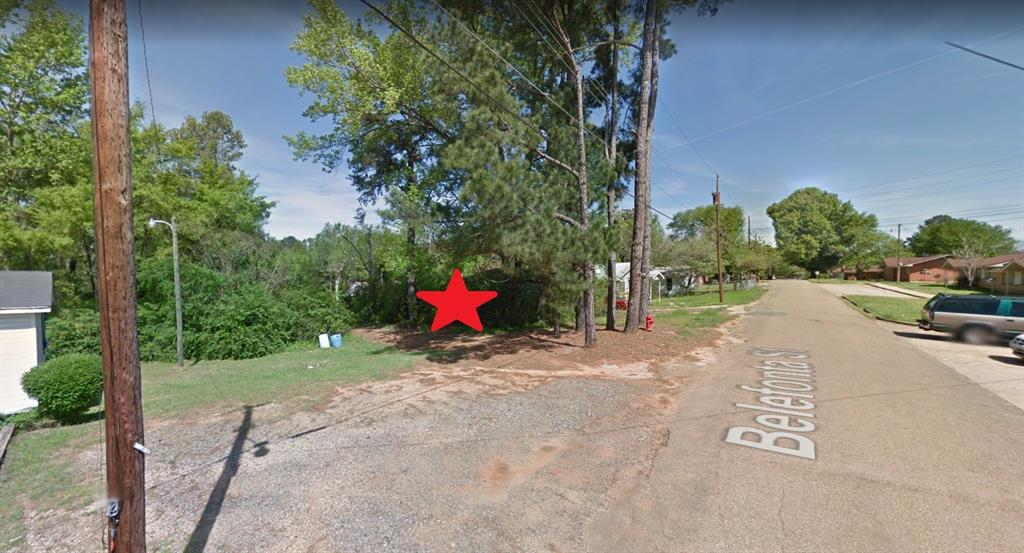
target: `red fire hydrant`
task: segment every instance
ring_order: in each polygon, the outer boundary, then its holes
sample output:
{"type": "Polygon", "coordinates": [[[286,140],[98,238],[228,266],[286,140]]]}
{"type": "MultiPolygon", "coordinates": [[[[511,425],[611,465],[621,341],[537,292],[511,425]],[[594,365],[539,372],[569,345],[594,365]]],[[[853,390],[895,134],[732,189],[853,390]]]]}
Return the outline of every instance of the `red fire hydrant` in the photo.
{"type": "Polygon", "coordinates": [[[651,314],[647,314],[645,321],[645,330],[649,332],[652,331],[654,322],[653,316],[651,314]]]}

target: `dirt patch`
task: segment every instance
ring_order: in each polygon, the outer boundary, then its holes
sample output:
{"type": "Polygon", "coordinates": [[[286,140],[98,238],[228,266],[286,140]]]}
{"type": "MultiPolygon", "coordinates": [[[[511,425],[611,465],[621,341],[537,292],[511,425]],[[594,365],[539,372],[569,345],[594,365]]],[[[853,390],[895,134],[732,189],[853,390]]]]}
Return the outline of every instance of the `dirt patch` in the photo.
{"type": "MultiPolygon", "coordinates": [[[[662,328],[653,333],[600,331],[596,348],[584,348],[581,334],[565,332],[560,338],[542,331],[503,334],[431,333],[378,329],[357,331],[365,338],[408,351],[430,351],[429,358],[394,378],[336,387],[329,402],[313,410],[296,411],[286,402],[186,414],[147,427],[147,443],[156,446],[147,461],[148,531],[154,550],[181,550],[191,543],[205,542],[211,550],[308,551],[455,550],[580,551],[589,520],[645,477],[669,437],[666,425],[678,408],[679,388],[691,384],[684,366],[711,356],[716,345],[728,339],[731,321],[719,330],[710,329],[683,337],[662,328]]],[[[34,519],[25,542],[13,550],[81,550],[96,540],[96,509],[51,511],[34,519]]],[[[95,473],[102,451],[94,446],[76,462],[76,470],[95,473]]]]}
{"type": "Polygon", "coordinates": [[[540,330],[499,334],[470,334],[457,330],[434,332],[411,331],[389,328],[355,330],[367,339],[392,345],[402,351],[428,351],[427,360],[442,365],[472,366],[498,368],[516,364],[528,357],[530,366],[535,369],[559,371],[569,366],[582,366],[621,365],[639,362],[656,363],[676,356],[692,344],[691,340],[684,340],[674,332],[662,330],[654,332],[639,331],[628,335],[620,331],[599,330],[596,347],[584,347],[582,333],[565,332],[556,337],[552,332],[540,330]]]}

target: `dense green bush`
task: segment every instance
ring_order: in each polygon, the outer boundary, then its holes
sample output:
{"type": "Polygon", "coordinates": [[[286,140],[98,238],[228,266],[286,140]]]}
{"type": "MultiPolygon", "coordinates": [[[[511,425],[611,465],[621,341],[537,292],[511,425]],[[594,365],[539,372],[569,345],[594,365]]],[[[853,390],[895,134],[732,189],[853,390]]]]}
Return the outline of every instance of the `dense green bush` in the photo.
{"type": "Polygon", "coordinates": [[[54,358],[33,368],[22,376],[22,387],[27,394],[38,401],[40,412],[63,422],[69,421],[89,408],[99,404],[103,383],[102,363],[99,356],[79,353],[74,353],[54,358]]]}
{"type": "Polygon", "coordinates": [[[259,357],[280,351],[289,341],[289,323],[291,318],[287,309],[273,299],[261,286],[247,285],[208,308],[197,323],[198,329],[187,338],[186,343],[188,356],[197,359],[243,359],[259,357]]]}
{"type": "Polygon", "coordinates": [[[88,308],[67,309],[54,316],[48,317],[46,323],[47,357],[54,358],[75,353],[100,355],[101,349],[99,314],[96,310],[88,308]]]}
{"type": "Polygon", "coordinates": [[[311,341],[316,339],[317,335],[324,333],[338,333],[348,331],[355,323],[355,316],[342,300],[336,301],[329,290],[319,290],[315,289],[305,289],[289,290],[280,296],[288,312],[289,341],[311,341]]]}

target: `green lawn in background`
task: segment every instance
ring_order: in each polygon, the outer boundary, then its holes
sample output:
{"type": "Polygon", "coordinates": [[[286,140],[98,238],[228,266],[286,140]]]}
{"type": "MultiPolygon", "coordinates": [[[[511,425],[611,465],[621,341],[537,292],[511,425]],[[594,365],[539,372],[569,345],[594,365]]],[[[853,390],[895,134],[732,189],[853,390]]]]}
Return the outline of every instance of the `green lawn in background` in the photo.
{"type": "Polygon", "coordinates": [[[709,309],[690,311],[682,309],[676,309],[665,312],[658,312],[654,314],[655,320],[655,329],[660,325],[668,325],[684,337],[691,337],[706,329],[714,327],[728,321],[731,317],[723,307],[719,309],[709,309]]]}
{"type": "Polygon", "coordinates": [[[270,401],[280,402],[301,396],[313,402],[333,395],[335,385],[384,377],[410,366],[422,356],[398,351],[394,347],[370,342],[354,334],[344,336],[344,346],[340,349],[318,349],[315,344],[296,346],[284,352],[256,359],[203,361],[180,368],[172,363],[147,363],[143,365],[143,397],[145,414],[159,416],[186,412],[193,409],[219,405],[253,405],[270,401]]]}
{"type": "Polygon", "coordinates": [[[919,282],[890,282],[886,281],[882,283],[889,285],[933,295],[943,293],[948,295],[959,294],[963,295],[970,294],[985,294],[990,292],[979,289],[952,287],[948,287],[942,284],[938,284],[919,282]]]}
{"type": "Polygon", "coordinates": [[[864,295],[848,295],[847,298],[861,308],[866,309],[872,314],[886,319],[913,324],[921,315],[921,310],[928,299],[920,298],[898,298],[864,295]]]}
{"type": "MultiPolygon", "coordinates": [[[[164,363],[144,363],[142,367],[144,412],[147,424],[178,416],[194,416],[209,408],[287,402],[290,411],[312,408],[330,397],[338,385],[386,377],[411,366],[421,355],[400,352],[393,347],[369,342],[355,335],[347,335],[342,349],[318,349],[315,344],[296,346],[285,352],[257,359],[205,361],[183,367],[164,363]]],[[[92,500],[91,494],[99,488],[102,476],[99,464],[91,480],[79,480],[72,469],[79,453],[94,446],[102,456],[102,420],[75,425],[17,432],[11,441],[0,471],[0,545],[24,536],[22,504],[27,503],[40,511],[73,505],[84,507],[92,500]]]]}
{"type": "MultiPolygon", "coordinates": [[[[650,303],[655,307],[679,307],[683,308],[709,306],[719,304],[717,288],[712,291],[701,291],[685,295],[663,297],[650,303]]],[[[767,289],[760,286],[744,290],[725,290],[725,305],[740,305],[750,303],[760,298],[767,289]]]]}

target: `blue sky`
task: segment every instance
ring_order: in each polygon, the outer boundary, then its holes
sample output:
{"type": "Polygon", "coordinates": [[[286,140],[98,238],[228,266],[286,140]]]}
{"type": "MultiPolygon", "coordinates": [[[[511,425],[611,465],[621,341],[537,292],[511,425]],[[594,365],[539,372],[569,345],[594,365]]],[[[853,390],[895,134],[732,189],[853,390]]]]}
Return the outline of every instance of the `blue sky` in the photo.
{"type": "MultiPolygon", "coordinates": [[[[670,34],[680,51],[662,65],[660,94],[655,128],[654,207],[668,213],[710,202],[715,172],[721,174],[724,202],[748,209],[755,234],[772,236],[765,207],[799,187],[816,186],[839,193],[859,209],[875,213],[886,231],[903,222],[905,236],[923,219],[939,213],[974,217],[1010,227],[1018,240],[1024,240],[1024,72],[948,47],[949,40],[1024,66],[1024,5],[1007,2],[974,3],[954,2],[761,2],[737,0],[709,19],[687,11],[673,17],[670,34]]],[[[275,236],[311,237],[328,221],[350,222],[358,205],[345,173],[327,174],[311,163],[294,161],[282,135],[316,128],[300,115],[309,101],[287,85],[283,75],[285,67],[303,62],[287,48],[301,28],[305,5],[294,1],[210,2],[143,2],[146,42],[157,120],[176,126],[184,116],[216,108],[229,113],[249,144],[240,166],[258,177],[260,193],[277,202],[266,230],[275,236]]],[[[136,5],[129,1],[130,75],[133,97],[148,101],[136,5]]],[[[84,17],[87,10],[84,0],[63,4],[84,17]]],[[[361,4],[344,2],[349,14],[362,14],[361,4]]]]}

